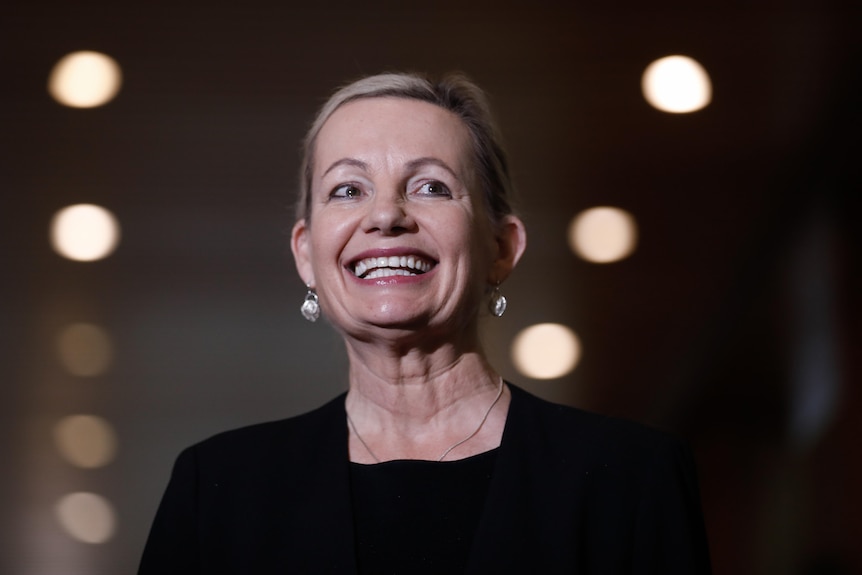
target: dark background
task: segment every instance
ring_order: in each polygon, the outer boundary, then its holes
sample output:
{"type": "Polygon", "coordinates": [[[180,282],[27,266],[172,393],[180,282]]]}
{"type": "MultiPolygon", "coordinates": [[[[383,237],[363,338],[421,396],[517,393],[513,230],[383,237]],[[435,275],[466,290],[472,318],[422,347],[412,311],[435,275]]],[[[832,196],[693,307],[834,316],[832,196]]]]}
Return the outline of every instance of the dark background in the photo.
{"type": "Polygon", "coordinates": [[[730,3],[714,8],[668,2],[585,3],[440,1],[427,4],[391,2],[225,3],[17,2],[0,7],[0,462],[0,573],[20,575],[133,573],[173,458],[182,447],[223,429],[307,411],[345,388],[345,360],[339,339],[326,324],[306,324],[297,312],[304,292],[287,249],[300,140],[315,110],[337,85],[364,74],[393,70],[466,72],[489,92],[508,144],[530,242],[524,261],[505,287],[511,311],[487,327],[486,340],[494,363],[507,378],[546,398],[659,426],[686,438],[696,450],[715,572],[745,574],[862,573],[862,462],[860,410],[860,148],[860,11],[838,2],[730,3]],[[44,88],[58,58],[84,48],[108,53],[124,68],[120,96],[104,107],[80,111],[56,104],[44,88]],[[103,261],[82,264],[57,257],[48,243],[48,223],[56,210],[81,201],[103,205],[117,214],[123,233],[118,251],[103,261]],[[576,212],[598,205],[620,206],[637,217],[641,242],[632,257],[610,266],[586,263],[573,255],[566,245],[566,227],[576,212]],[[672,53],[695,57],[711,75],[715,99],[701,112],[672,116],[649,107],[640,93],[640,75],[649,62],[672,53]],[[578,333],[585,352],[575,372],[558,380],[535,382],[516,373],[508,354],[511,339],[522,328],[543,321],[563,322],[578,333]],[[108,419],[119,433],[119,457],[102,470],[78,470],[63,462],[50,439],[54,422],[71,413],[93,413],[108,419]],[[57,359],[54,340],[61,327],[79,320],[103,325],[115,340],[116,360],[107,375],[86,379],[66,375],[57,359]],[[104,546],[76,542],[63,533],[52,516],[55,500],[73,490],[105,495],[118,510],[118,533],[104,546]]]}

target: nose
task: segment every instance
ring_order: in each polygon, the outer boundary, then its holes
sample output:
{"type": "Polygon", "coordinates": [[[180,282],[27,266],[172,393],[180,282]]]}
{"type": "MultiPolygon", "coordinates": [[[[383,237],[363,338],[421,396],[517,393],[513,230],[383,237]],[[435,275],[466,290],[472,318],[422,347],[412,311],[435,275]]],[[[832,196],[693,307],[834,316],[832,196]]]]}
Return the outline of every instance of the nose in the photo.
{"type": "Polygon", "coordinates": [[[377,191],[369,203],[363,224],[365,232],[376,232],[386,235],[397,235],[415,230],[416,222],[410,214],[406,199],[403,194],[394,191],[384,192],[377,191]]]}

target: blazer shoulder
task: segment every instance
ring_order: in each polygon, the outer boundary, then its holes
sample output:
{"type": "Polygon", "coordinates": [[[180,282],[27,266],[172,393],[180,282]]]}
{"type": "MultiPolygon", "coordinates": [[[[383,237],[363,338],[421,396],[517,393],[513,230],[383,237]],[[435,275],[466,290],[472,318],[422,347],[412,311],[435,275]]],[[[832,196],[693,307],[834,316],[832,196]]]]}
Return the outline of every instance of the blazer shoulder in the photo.
{"type": "Polygon", "coordinates": [[[209,458],[215,456],[221,459],[228,458],[241,460],[260,454],[268,454],[278,451],[284,458],[307,450],[310,444],[319,445],[319,438],[333,434],[338,429],[339,421],[344,421],[344,399],[346,394],[342,393],[325,404],[311,411],[298,415],[278,420],[259,423],[221,432],[193,445],[185,450],[195,452],[198,458],[209,458]]]}
{"type": "Polygon", "coordinates": [[[550,402],[510,384],[513,396],[511,417],[518,428],[531,428],[533,434],[543,438],[549,448],[562,451],[576,451],[582,455],[587,452],[637,463],[660,456],[689,451],[685,442],[666,432],[637,422],[608,416],[573,407],[550,402]]]}

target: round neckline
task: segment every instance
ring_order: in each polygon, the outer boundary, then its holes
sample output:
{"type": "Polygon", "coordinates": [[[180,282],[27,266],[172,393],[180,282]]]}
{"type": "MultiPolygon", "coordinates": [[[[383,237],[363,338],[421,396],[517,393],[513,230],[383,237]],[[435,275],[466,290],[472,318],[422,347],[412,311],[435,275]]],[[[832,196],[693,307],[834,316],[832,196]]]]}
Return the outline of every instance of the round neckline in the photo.
{"type": "Polygon", "coordinates": [[[490,450],[473,455],[460,459],[439,461],[420,459],[396,459],[379,462],[369,463],[363,463],[351,461],[349,463],[353,466],[364,468],[369,468],[385,466],[388,464],[392,464],[404,466],[415,465],[413,466],[430,465],[441,466],[457,464],[461,463],[464,464],[479,460],[487,456],[495,455],[499,452],[500,448],[499,446],[490,450]]]}

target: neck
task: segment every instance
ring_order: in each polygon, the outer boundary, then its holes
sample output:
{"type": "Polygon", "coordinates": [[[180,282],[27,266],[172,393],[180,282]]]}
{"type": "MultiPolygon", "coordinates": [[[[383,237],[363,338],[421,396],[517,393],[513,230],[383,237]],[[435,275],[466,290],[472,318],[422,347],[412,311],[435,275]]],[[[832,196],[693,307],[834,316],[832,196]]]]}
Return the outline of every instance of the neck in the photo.
{"type": "Polygon", "coordinates": [[[436,460],[448,448],[471,434],[488,413],[487,420],[470,440],[452,450],[447,459],[458,459],[499,446],[509,399],[508,390],[504,389],[496,402],[501,380],[487,362],[479,349],[464,354],[451,349],[442,348],[431,354],[416,352],[397,357],[379,353],[371,356],[359,346],[349,345],[350,367],[350,386],[346,406],[356,430],[367,446],[351,434],[351,460],[362,462],[403,458],[436,460]]]}
{"type": "Polygon", "coordinates": [[[375,346],[370,348],[359,344],[348,344],[350,393],[373,403],[389,412],[409,417],[425,418],[431,416],[450,405],[496,385],[497,375],[488,363],[480,349],[465,350],[448,345],[439,347],[432,351],[411,349],[406,351],[385,349],[375,346]]]}

